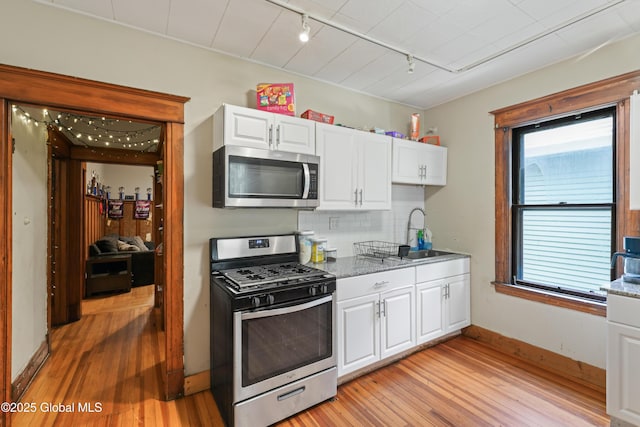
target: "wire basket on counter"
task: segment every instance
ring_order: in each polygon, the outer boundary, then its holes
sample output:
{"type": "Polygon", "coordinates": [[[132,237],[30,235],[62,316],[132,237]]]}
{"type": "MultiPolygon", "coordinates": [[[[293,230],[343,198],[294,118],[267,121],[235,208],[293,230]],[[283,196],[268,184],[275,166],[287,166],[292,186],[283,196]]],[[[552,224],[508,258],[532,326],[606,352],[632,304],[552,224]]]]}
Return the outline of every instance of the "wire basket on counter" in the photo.
{"type": "Polygon", "coordinates": [[[378,241],[372,240],[373,241],[354,242],[354,255],[359,256],[377,258],[382,260],[389,257],[394,257],[398,255],[398,249],[401,244],[382,241],[378,241]]]}

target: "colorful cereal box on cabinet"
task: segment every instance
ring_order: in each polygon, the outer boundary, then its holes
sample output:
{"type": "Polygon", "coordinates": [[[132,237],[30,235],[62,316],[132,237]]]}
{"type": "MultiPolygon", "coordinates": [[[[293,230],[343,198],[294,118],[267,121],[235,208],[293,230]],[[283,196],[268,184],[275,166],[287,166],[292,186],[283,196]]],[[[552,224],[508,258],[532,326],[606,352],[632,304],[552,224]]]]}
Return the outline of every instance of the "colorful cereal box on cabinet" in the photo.
{"type": "Polygon", "coordinates": [[[293,83],[261,83],[257,85],[257,109],[277,113],[295,116],[295,106],[294,87],[293,83]]]}

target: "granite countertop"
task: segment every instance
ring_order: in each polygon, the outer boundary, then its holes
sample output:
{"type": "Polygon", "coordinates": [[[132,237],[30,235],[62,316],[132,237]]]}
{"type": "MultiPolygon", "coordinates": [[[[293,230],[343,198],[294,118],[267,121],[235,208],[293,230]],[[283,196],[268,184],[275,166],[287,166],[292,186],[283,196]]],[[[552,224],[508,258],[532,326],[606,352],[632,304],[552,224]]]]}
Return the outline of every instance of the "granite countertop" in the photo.
{"type": "Polygon", "coordinates": [[[368,274],[397,269],[412,267],[420,265],[471,257],[468,254],[450,253],[451,254],[417,260],[384,259],[370,258],[356,256],[340,258],[337,258],[335,262],[325,262],[321,264],[317,264],[309,263],[308,265],[325,271],[335,275],[338,279],[368,274]]]}
{"type": "Polygon", "coordinates": [[[640,298],[640,284],[624,281],[620,278],[600,288],[604,290],[611,294],[616,294],[616,295],[632,297],[636,298],[640,298]]]}

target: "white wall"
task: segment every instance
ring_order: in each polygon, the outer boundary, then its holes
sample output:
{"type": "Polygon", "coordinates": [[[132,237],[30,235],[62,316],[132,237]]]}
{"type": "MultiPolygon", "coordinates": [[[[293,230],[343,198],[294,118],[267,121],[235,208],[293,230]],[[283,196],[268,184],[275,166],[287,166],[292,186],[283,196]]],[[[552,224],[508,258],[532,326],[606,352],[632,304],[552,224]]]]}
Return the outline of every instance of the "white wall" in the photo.
{"type": "Polygon", "coordinates": [[[47,329],[47,281],[46,266],[47,244],[47,157],[46,130],[44,126],[34,127],[13,114],[11,130],[15,141],[15,151],[13,157],[13,240],[12,279],[13,283],[12,304],[12,356],[11,377],[12,381],[25,369],[35,352],[46,339],[47,329]]]}
{"type": "Polygon", "coordinates": [[[105,185],[111,187],[111,198],[119,198],[118,190],[121,186],[125,187],[125,195],[134,195],[134,188],[140,187],[140,200],[147,200],[147,188],[153,188],[154,174],[154,168],[149,166],[138,166],[109,164],[87,163],[86,168],[87,176],[86,182],[89,183],[94,170],[99,176],[99,181],[105,185]]]}
{"type": "Polygon", "coordinates": [[[434,229],[438,231],[434,238],[435,246],[458,249],[472,254],[472,323],[497,332],[599,367],[604,368],[606,359],[606,337],[605,318],[525,300],[496,293],[490,283],[494,278],[494,200],[494,143],[493,116],[488,112],[504,107],[617,75],[640,69],[640,37],[636,36],[602,48],[585,57],[569,60],[426,111],[424,117],[425,127],[438,126],[443,144],[448,145],[448,185],[441,189],[427,192],[428,214],[434,229]]]}
{"type": "Polygon", "coordinates": [[[212,115],[223,102],[245,106],[255,106],[255,85],[261,82],[291,82],[295,84],[297,108],[298,113],[311,109],[334,115],[336,122],[356,127],[369,126],[401,130],[407,128],[413,109],[258,65],[120,26],[28,1],[18,0],[3,0],[0,16],[0,59],[3,63],[128,86],[191,97],[185,108],[184,171],[185,208],[184,279],[185,365],[186,375],[209,369],[209,325],[208,238],[248,233],[289,232],[297,228],[297,213],[293,210],[260,209],[224,210],[211,208],[212,144],[212,115]]]}

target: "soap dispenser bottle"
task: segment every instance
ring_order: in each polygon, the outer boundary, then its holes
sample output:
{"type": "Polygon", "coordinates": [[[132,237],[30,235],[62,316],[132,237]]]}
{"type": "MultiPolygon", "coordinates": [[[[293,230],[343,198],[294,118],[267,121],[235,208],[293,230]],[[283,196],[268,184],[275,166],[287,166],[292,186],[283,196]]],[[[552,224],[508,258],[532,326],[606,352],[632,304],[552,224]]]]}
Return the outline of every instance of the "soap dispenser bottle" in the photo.
{"type": "Polygon", "coordinates": [[[425,247],[424,233],[422,229],[419,229],[417,232],[417,238],[418,248],[419,250],[423,250],[425,247]]]}

